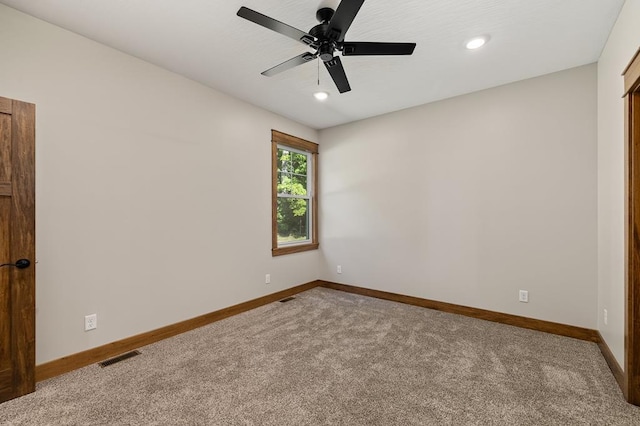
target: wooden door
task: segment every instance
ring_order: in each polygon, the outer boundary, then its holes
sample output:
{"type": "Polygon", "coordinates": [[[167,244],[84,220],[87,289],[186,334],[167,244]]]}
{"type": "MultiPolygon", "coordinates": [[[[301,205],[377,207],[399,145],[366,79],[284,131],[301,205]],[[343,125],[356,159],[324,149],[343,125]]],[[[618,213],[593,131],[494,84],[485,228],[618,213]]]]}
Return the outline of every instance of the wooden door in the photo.
{"type": "Polygon", "coordinates": [[[35,260],[35,163],[35,105],[0,97],[0,264],[5,265],[0,268],[0,403],[34,391],[35,387],[35,268],[33,264],[35,260]],[[32,263],[30,267],[20,268],[13,266],[19,259],[27,259],[32,263]]]}

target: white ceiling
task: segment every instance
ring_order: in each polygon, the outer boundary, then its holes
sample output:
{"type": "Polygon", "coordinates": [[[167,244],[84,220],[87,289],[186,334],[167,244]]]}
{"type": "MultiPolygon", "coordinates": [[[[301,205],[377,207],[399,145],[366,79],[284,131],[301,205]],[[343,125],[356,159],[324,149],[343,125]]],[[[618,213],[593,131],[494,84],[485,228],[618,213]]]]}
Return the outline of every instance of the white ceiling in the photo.
{"type": "Polygon", "coordinates": [[[597,61],[624,0],[406,0],[401,2],[386,0],[366,0],[346,36],[347,41],[417,42],[413,56],[341,57],[352,89],[351,93],[339,94],[326,70],[320,68],[320,87],[331,94],[322,104],[311,96],[317,89],[317,60],[271,77],[263,77],[260,72],[308,50],[304,45],[236,16],[241,5],[305,31],[317,24],[315,13],[321,0],[0,0],[4,4],[97,41],[314,128],[320,129],[597,61]],[[490,35],[490,43],[476,51],[465,50],[464,42],[476,35],[490,35]]]}

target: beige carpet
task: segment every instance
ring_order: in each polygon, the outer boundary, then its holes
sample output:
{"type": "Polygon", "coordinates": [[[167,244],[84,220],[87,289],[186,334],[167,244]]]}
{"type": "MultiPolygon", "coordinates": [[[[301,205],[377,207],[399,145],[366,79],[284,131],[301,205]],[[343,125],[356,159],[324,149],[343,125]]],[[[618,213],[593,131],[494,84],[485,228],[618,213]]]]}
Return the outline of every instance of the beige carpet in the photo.
{"type": "Polygon", "coordinates": [[[626,404],[596,344],[322,288],[317,288],[298,295],[295,300],[285,303],[277,302],[141,349],[141,355],[105,368],[91,366],[38,384],[36,393],[0,405],[0,424],[5,425],[468,425],[640,425],[640,408],[626,404]]]}

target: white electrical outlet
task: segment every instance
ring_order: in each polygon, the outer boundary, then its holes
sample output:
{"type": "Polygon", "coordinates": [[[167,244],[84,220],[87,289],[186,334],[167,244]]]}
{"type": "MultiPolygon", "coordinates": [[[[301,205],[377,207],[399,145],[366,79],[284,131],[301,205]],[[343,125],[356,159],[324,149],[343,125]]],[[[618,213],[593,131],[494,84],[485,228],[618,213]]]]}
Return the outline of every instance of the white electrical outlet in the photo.
{"type": "Polygon", "coordinates": [[[271,281],[270,274],[266,274],[265,277],[265,284],[270,284],[271,281]]]}
{"type": "Polygon", "coordinates": [[[93,314],[89,315],[85,315],[85,331],[87,331],[92,330],[97,328],[97,314],[93,314]]]}
{"type": "Polygon", "coordinates": [[[341,265],[337,265],[337,273],[340,274],[342,273],[342,269],[341,265]]]}
{"type": "Polygon", "coordinates": [[[604,325],[608,325],[608,313],[607,309],[604,309],[603,316],[604,325]]]}
{"type": "Polygon", "coordinates": [[[521,302],[528,303],[528,291],[524,290],[520,290],[519,293],[519,301],[521,302]]]}

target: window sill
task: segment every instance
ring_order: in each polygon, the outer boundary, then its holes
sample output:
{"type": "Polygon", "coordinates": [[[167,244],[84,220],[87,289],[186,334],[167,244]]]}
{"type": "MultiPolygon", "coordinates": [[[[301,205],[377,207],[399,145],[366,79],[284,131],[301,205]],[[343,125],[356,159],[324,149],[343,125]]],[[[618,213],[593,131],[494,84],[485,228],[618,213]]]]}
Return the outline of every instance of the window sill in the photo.
{"type": "Polygon", "coordinates": [[[314,250],[318,249],[319,245],[318,243],[312,243],[308,244],[304,244],[287,246],[275,248],[272,249],[272,256],[278,256],[307,251],[314,250]]]}

